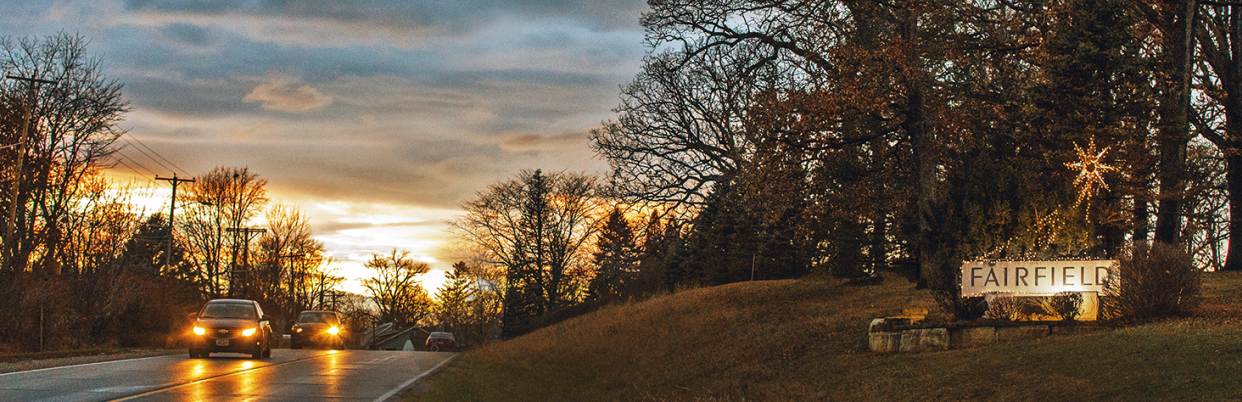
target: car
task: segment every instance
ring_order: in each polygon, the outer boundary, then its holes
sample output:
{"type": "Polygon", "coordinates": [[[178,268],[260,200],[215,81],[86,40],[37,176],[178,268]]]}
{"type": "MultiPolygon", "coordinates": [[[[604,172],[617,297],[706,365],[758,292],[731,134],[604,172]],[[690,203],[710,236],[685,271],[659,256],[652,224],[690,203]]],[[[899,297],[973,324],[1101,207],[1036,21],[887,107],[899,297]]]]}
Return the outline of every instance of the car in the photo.
{"type": "Polygon", "coordinates": [[[426,349],[430,351],[454,351],[458,348],[453,334],[449,332],[431,332],[426,340],[426,349]]]}
{"type": "Polygon", "coordinates": [[[211,353],[248,353],[254,358],[270,358],[272,352],[270,317],[264,314],[260,304],[252,300],[236,299],[215,299],[207,302],[196,315],[189,334],[189,354],[190,358],[209,357],[211,353]]]}
{"type": "Polygon", "coordinates": [[[345,343],[345,330],[337,313],[332,311],[304,311],[299,314],[297,319],[290,329],[290,348],[299,349],[305,346],[320,346],[343,350],[345,343]]]}

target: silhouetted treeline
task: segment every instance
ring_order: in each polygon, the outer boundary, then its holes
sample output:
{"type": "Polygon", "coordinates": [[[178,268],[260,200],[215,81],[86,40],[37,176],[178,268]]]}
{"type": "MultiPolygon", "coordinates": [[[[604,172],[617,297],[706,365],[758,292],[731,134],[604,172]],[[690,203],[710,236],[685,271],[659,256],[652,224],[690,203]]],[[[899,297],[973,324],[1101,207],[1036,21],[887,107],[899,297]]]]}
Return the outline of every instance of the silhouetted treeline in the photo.
{"type": "MultiPolygon", "coordinates": [[[[5,75],[39,80],[0,80],[0,153],[6,179],[0,183],[0,309],[8,319],[0,321],[0,350],[60,349],[104,345],[167,345],[179,335],[188,313],[196,311],[204,299],[223,297],[259,299],[281,328],[300,310],[326,306],[340,278],[331,273],[321,243],[313,239],[308,219],[295,209],[280,204],[268,205],[265,180],[246,168],[220,167],[197,175],[195,182],[180,184],[171,238],[166,208],[145,211],[134,198],[144,196],[129,185],[111,181],[102,171],[120,165],[131,169],[136,161],[125,155],[124,148],[137,146],[118,125],[130,107],[121,96],[122,84],[102,76],[99,60],[86,57],[86,39],[76,35],[58,34],[42,38],[0,38],[0,67],[5,75]],[[261,214],[267,224],[260,228],[250,225],[261,214]]],[[[142,153],[161,166],[176,165],[148,149],[142,153]]]]}

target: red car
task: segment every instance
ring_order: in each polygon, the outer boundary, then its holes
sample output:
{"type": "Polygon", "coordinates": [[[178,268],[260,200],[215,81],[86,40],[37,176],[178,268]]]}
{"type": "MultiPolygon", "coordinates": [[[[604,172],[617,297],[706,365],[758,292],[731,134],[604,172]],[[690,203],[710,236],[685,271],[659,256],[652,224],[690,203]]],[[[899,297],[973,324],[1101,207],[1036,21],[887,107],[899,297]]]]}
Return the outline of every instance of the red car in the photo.
{"type": "Polygon", "coordinates": [[[457,345],[453,334],[449,332],[431,332],[426,340],[426,349],[430,351],[457,351],[457,345]]]}

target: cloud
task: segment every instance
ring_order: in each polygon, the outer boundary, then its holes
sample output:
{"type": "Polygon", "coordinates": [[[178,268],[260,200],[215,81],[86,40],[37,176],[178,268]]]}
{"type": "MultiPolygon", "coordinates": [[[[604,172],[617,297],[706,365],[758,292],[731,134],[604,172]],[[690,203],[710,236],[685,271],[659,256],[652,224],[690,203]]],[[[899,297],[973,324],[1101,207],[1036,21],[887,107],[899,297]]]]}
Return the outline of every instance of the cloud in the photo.
{"type": "Polygon", "coordinates": [[[193,24],[183,23],[173,23],[160,28],[160,33],[169,40],[175,43],[191,46],[199,47],[211,44],[212,40],[208,31],[201,27],[193,24]]]}
{"type": "Polygon", "coordinates": [[[284,78],[278,78],[269,82],[259,84],[244,97],[243,101],[249,103],[260,103],[264,109],[286,112],[307,112],[323,108],[332,103],[333,99],[307,83],[300,86],[298,82],[284,78]]]}
{"type": "Polygon", "coordinates": [[[126,0],[124,6],[129,12],[142,14],[144,18],[174,18],[187,20],[224,22],[221,17],[247,26],[257,37],[307,46],[320,46],[345,40],[417,41],[421,39],[459,36],[494,24],[499,20],[508,18],[528,21],[537,20],[566,20],[598,30],[628,29],[636,25],[640,13],[646,6],[642,0],[599,1],[589,0],[457,0],[453,1],[431,0],[363,0],[347,2],[332,0],[312,0],[291,2],[284,0],[226,0],[206,2],[195,0],[126,0]],[[244,21],[248,16],[267,20],[265,24],[254,24],[244,21]],[[274,31],[264,27],[281,27],[274,31]]]}
{"type": "Polygon", "coordinates": [[[379,223],[332,221],[320,223],[315,222],[315,230],[325,233],[343,232],[353,230],[364,230],[382,228],[407,228],[430,227],[437,229],[445,226],[449,223],[444,220],[430,220],[428,221],[402,222],[385,222],[379,223]]]}
{"type": "Polygon", "coordinates": [[[555,135],[546,136],[535,134],[520,134],[508,136],[502,139],[500,145],[503,150],[511,152],[521,152],[544,151],[586,146],[586,135],[579,132],[571,132],[555,135]]]}

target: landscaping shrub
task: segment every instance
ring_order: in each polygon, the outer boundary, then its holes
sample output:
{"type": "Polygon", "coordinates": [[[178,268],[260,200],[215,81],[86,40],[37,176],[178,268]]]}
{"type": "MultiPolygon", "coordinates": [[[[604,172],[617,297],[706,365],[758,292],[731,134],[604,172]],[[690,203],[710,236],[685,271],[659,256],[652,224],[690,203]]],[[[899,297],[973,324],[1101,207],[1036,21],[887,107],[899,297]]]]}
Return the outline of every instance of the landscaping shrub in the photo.
{"type": "Polygon", "coordinates": [[[975,320],[984,316],[988,306],[983,297],[961,297],[958,291],[954,290],[936,290],[932,292],[935,299],[942,309],[951,314],[958,320],[975,320]]]}
{"type": "Polygon", "coordinates": [[[989,319],[1007,321],[1012,321],[1024,314],[1024,307],[1028,304],[1022,298],[1011,296],[996,296],[986,303],[986,313],[984,317],[989,319]]]}
{"type": "Polygon", "coordinates": [[[1083,300],[1082,294],[1077,292],[1060,292],[1053,296],[1042,299],[1045,312],[1058,316],[1064,321],[1076,321],[1079,315],[1083,300]]]}
{"type": "Polygon", "coordinates": [[[1193,264],[1191,257],[1179,249],[1159,243],[1151,244],[1140,243],[1124,251],[1120,257],[1119,278],[1109,281],[1105,284],[1108,296],[1101,298],[1101,309],[1107,318],[1128,321],[1142,321],[1171,316],[1188,314],[1198,304],[1200,288],[1200,272],[1193,264]]]}

